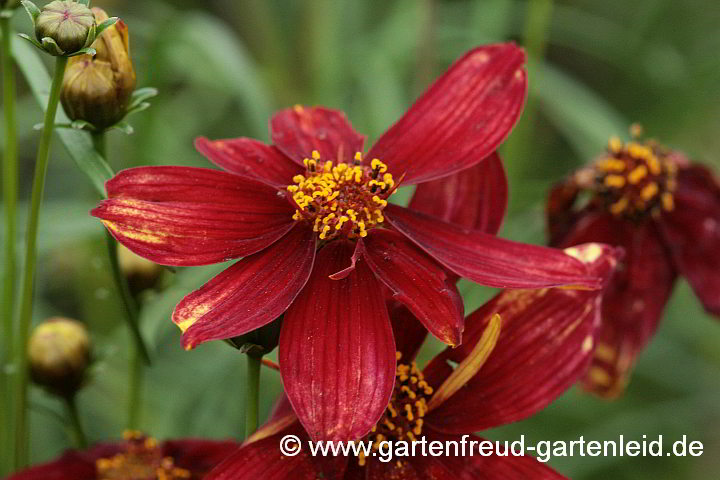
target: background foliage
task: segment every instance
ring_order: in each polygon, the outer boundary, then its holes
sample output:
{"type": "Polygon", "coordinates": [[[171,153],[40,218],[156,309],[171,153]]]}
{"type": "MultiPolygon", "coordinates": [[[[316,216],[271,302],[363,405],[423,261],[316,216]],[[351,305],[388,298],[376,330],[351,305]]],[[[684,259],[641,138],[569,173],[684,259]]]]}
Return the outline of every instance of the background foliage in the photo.
{"type": "MultiPolygon", "coordinates": [[[[270,0],[172,0],[140,1],[98,0],[93,3],[130,24],[132,52],[140,84],[161,89],[150,110],[131,118],[136,134],[111,133],[109,161],[115,170],[147,164],[208,165],[192,146],[194,136],[222,137],[251,136],[267,140],[267,121],[273,110],[294,104],[322,104],[345,110],[358,130],[376,139],[451,61],[476,44],[512,39],[527,46],[531,54],[531,95],[523,121],[503,149],[511,185],[511,210],[502,233],[507,238],[543,243],[543,195],[554,181],[600,152],[610,134],[625,134],[631,121],[641,121],[649,134],[701,161],[720,168],[720,106],[718,92],[720,81],[720,4],[712,0],[604,0],[529,0],[440,1],[270,0]]],[[[523,432],[529,440],[615,439],[621,434],[636,440],[663,434],[669,442],[685,435],[706,445],[702,458],[557,458],[550,464],[574,479],[707,479],[720,469],[720,327],[703,311],[685,283],[680,281],[655,341],[641,359],[626,396],[612,404],[572,391],[534,418],[484,435],[499,439],[516,439],[523,432]]],[[[97,360],[93,383],[78,397],[83,419],[93,440],[117,437],[124,426],[129,342],[108,271],[101,225],[86,214],[98,199],[92,186],[57,142],[51,163],[42,224],[36,321],[54,314],[75,317],[91,326],[97,360]]],[[[244,357],[218,341],[185,353],[180,346],[178,330],[168,321],[174,303],[224,267],[179,269],[166,275],[164,291],[147,294],[142,315],[143,329],[152,344],[154,364],[147,376],[142,428],[160,438],[184,436],[242,437],[244,357]]],[[[32,461],[47,460],[69,446],[58,403],[36,389],[32,393],[32,461]]],[[[41,120],[41,112],[25,83],[20,83],[21,199],[28,198],[37,134],[31,126],[41,120]]],[[[265,417],[281,387],[277,372],[263,370],[261,416],[265,417]]],[[[493,291],[468,283],[461,284],[468,311],[480,305],[493,291]]],[[[18,14],[14,22],[20,32],[30,28],[26,18],[18,14]]],[[[428,358],[440,346],[430,341],[421,358],[428,358]]]]}

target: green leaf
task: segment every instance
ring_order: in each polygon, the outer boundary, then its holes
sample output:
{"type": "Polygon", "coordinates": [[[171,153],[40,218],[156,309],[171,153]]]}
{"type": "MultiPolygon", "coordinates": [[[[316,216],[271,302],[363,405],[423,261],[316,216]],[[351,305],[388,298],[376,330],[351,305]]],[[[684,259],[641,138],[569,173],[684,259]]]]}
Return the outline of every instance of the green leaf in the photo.
{"type": "Polygon", "coordinates": [[[540,68],[542,69],[538,79],[531,87],[531,92],[537,96],[543,112],[563,135],[580,157],[585,159],[593,157],[604,148],[610,136],[617,135],[623,136],[628,130],[630,123],[616,110],[597,93],[560,70],[544,63],[540,68]]]}
{"type": "MultiPolygon", "coordinates": [[[[105,193],[104,183],[114,175],[113,171],[104,159],[94,149],[91,138],[87,132],[70,129],[62,129],[57,131],[57,135],[65,146],[70,155],[82,172],[86,174],[97,192],[104,197],[105,193]]],[[[18,67],[26,79],[34,96],[43,109],[47,106],[51,80],[45,67],[37,53],[24,42],[14,40],[12,46],[13,53],[18,67]]],[[[66,115],[60,109],[56,120],[60,123],[71,123],[66,115]]]]}

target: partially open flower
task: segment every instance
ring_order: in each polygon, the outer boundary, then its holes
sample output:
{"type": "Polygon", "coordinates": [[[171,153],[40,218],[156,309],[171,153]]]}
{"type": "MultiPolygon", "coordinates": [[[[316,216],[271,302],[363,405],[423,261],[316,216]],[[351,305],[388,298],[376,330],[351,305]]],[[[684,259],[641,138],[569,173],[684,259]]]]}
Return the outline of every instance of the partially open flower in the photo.
{"type": "MultiPolygon", "coordinates": [[[[123,21],[119,21],[106,30],[91,46],[98,52],[95,56],[81,55],[70,59],[64,79],[61,95],[61,100],[66,113],[71,120],[84,120],[101,130],[111,126],[121,120],[126,114],[136,83],[136,77],[129,51],[129,34],[127,25],[123,21]]],[[[92,8],[97,24],[101,24],[109,18],[106,12],[99,8],[92,8]]]]}
{"type": "Polygon", "coordinates": [[[87,46],[88,39],[94,34],[95,19],[93,13],[87,6],[73,1],[61,0],[56,0],[44,6],[35,21],[35,34],[38,41],[42,42],[46,38],[52,39],[63,52],[68,53],[76,52],[87,46]]]}
{"type": "Polygon", "coordinates": [[[137,255],[121,244],[118,244],[117,249],[119,266],[121,271],[126,278],[132,294],[136,295],[143,291],[154,287],[158,282],[162,274],[163,267],[157,264],[137,255]]]}
{"type": "Polygon", "coordinates": [[[44,322],[35,328],[29,340],[28,352],[30,363],[30,373],[34,382],[46,388],[53,393],[65,397],[73,395],[83,383],[87,369],[90,363],[90,341],[88,333],[83,324],[77,321],[60,317],[54,317],[44,322]]]}

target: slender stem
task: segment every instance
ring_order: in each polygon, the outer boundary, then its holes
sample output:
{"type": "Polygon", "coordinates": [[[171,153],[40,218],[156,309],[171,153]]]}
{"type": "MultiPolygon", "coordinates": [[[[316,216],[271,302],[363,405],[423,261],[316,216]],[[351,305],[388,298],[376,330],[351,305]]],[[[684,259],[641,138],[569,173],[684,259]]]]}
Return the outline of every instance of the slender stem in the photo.
{"type": "MultiPolygon", "coordinates": [[[[143,338],[139,328],[139,305],[130,290],[127,280],[120,270],[117,254],[117,243],[110,234],[106,231],[106,239],[110,263],[114,281],[124,307],[126,320],[133,341],[130,353],[128,396],[128,429],[138,429],[142,403],[142,395],[145,364],[149,364],[149,354],[143,338]]],[[[107,150],[106,131],[92,133],[92,139],[95,150],[107,161],[107,150]]]]}
{"type": "Polygon", "coordinates": [[[142,403],[145,367],[143,359],[135,345],[131,345],[129,372],[128,412],[128,421],[127,428],[131,430],[135,430],[139,429],[142,416],[143,401],[142,403]]]}
{"type": "Polygon", "coordinates": [[[531,153],[537,146],[533,143],[534,131],[534,125],[537,107],[537,101],[532,85],[537,85],[542,72],[541,68],[546,49],[550,31],[553,9],[553,0],[534,0],[527,3],[526,19],[523,39],[528,55],[528,71],[530,90],[523,116],[505,145],[504,153],[508,160],[507,163],[509,176],[524,176],[532,165],[528,162],[534,157],[531,153]]]}
{"type": "Polygon", "coordinates": [[[67,57],[58,56],[56,62],[47,109],[45,115],[43,131],[38,149],[33,182],[27,228],[24,273],[21,289],[20,312],[16,356],[17,374],[18,380],[15,395],[15,414],[16,421],[15,464],[16,470],[27,465],[29,440],[27,399],[28,393],[28,370],[27,345],[32,317],[33,305],[33,293],[37,256],[36,249],[40,210],[43,197],[52,136],[64,73],[68,61],[67,57]]]}
{"type": "Polygon", "coordinates": [[[96,151],[108,162],[107,153],[107,143],[105,131],[100,132],[93,132],[91,136],[92,138],[93,145],[96,151]]]}
{"type": "Polygon", "coordinates": [[[245,423],[245,438],[247,438],[257,430],[258,424],[259,400],[259,387],[260,373],[262,362],[262,356],[247,354],[246,398],[245,407],[246,414],[245,423]]]}
{"type": "MultiPolygon", "coordinates": [[[[11,46],[12,31],[9,16],[0,16],[0,33],[2,37],[0,46],[3,75],[3,96],[5,136],[5,151],[3,157],[3,194],[5,218],[5,246],[4,267],[2,321],[2,333],[3,339],[2,352],[4,356],[0,358],[0,386],[3,404],[9,406],[11,402],[10,387],[10,378],[6,376],[4,365],[11,361],[14,344],[13,309],[15,304],[16,260],[17,197],[18,181],[17,152],[17,131],[15,113],[16,93],[11,46]]],[[[1,409],[0,422],[3,426],[0,432],[0,458],[2,465],[7,465],[12,444],[11,434],[12,430],[12,416],[7,409],[1,409]]],[[[0,466],[0,475],[4,473],[0,466]]]]}
{"type": "Polygon", "coordinates": [[[78,412],[75,396],[73,395],[65,398],[66,404],[74,438],[74,442],[77,449],[85,449],[88,445],[87,440],[78,412]]]}

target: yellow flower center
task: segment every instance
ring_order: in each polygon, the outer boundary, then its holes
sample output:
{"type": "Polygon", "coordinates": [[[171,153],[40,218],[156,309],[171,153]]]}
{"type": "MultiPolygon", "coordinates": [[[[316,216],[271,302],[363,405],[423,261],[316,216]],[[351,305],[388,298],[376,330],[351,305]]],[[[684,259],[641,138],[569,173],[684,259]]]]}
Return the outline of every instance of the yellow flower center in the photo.
{"type": "Polygon", "coordinates": [[[368,166],[364,164],[362,154],[357,152],[352,163],[325,161],[321,160],[319,152],[313,150],[312,157],[304,159],[306,170],[304,175],[296,175],[293,179],[294,184],[287,187],[296,206],[296,211],[292,218],[297,221],[307,220],[313,223],[314,231],[318,233],[320,239],[325,240],[341,236],[349,238],[365,237],[370,229],[384,223],[383,210],[387,204],[387,199],[394,191],[395,183],[385,164],[377,159],[373,159],[368,166]]]}
{"type": "Polygon", "coordinates": [[[191,473],[184,469],[176,467],[171,457],[163,457],[159,446],[154,438],[148,437],[139,432],[130,431],[123,434],[126,442],[125,451],[110,458],[101,458],[96,461],[97,480],[178,480],[191,478],[191,473]]]}
{"type": "MultiPolygon", "coordinates": [[[[403,440],[413,442],[421,435],[424,421],[424,417],[428,409],[428,401],[434,390],[424,379],[422,372],[418,368],[414,361],[409,364],[398,363],[396,369],[396,377],[394,390],[386,411],[365,439],[373,444],[373,449],[378,450],[383,442],[403,440]]],[[[367,461],[362,451],[358,459],[359,466],[364,466],[367,461]]],[[[396,352],[396,357],[399,361],[402,353],[396,352]]]]}
{"type": "Polygon", "coordinates": [[[659,145],[651,141],[640,143],[633,141],[624,144],[619,138],[612,137],[608,145],[608,155],[596,161],[593,167],[594,179],[594,189],[597,193],[597,199],[601,201],[610,213],[616,216],[637,217],[645,213],[658,214],[661,210],[670,211],[674,208],[673,192],[676,187],[676,165],[667,158],[667,154],[659,145]]]}

